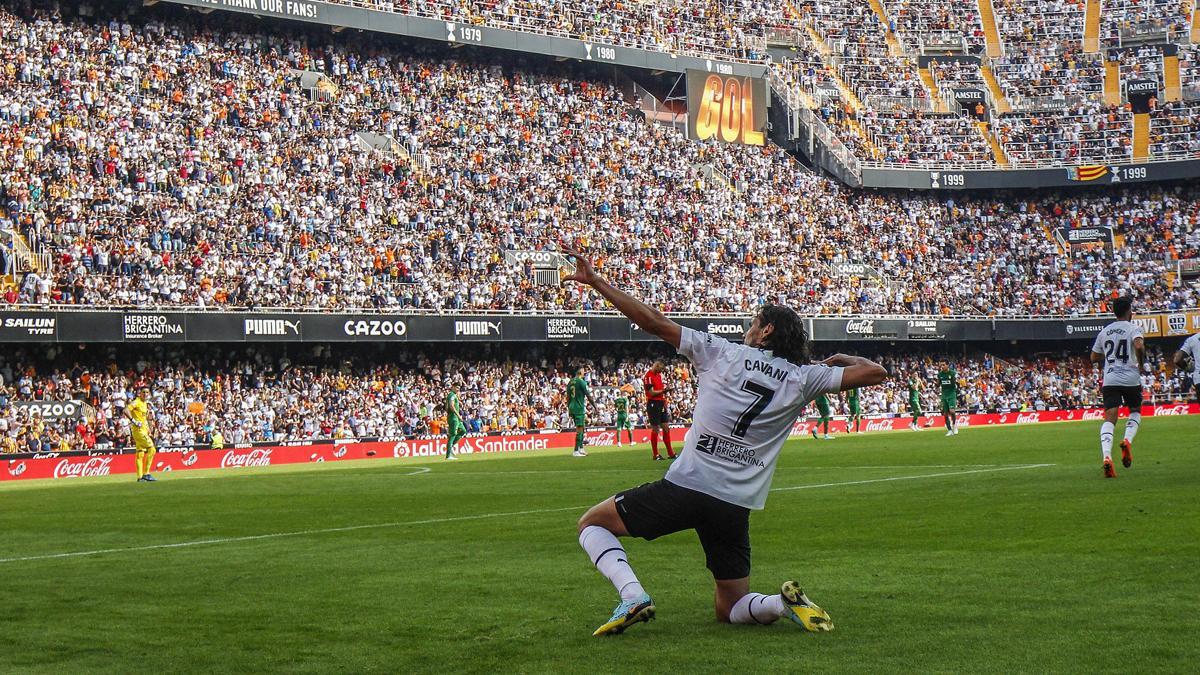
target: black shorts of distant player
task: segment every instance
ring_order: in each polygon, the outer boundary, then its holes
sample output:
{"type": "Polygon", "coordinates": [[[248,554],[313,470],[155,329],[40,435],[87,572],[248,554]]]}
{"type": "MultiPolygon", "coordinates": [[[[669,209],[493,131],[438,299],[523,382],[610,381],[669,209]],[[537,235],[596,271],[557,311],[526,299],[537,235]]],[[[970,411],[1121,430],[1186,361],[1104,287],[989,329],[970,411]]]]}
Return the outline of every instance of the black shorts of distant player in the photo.
{"type": "Polygon", "coordinates": [[[1105,386],[1101,389],[1104,409],[1111,409],[1125,406],[1132,412],[1140,413],[1143,399],[1143,388],[1139,386],[1105,386]]]}
{"type": "Polygon", "coordinates": [[[649,425],[653,427],[664,424],[670,423],[670,416],[667,410],[665,401],[661,400],[647,400],[647,414],[649,425]]]}

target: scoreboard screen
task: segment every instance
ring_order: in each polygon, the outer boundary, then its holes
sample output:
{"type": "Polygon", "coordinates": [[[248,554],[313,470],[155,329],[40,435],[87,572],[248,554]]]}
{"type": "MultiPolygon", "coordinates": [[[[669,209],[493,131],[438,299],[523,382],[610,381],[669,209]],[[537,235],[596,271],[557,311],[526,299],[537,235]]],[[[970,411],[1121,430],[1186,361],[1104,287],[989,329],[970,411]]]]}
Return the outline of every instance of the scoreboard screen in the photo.
{"type": "Polygon", "coordinates": [[[768,91],[765,79],[713,73],[689,69],[687,73],[688,112],[688,136],[693,140],[704,141],[715,138],[721,142],[751,145],[763,145],[767,120],[768,91]]]}

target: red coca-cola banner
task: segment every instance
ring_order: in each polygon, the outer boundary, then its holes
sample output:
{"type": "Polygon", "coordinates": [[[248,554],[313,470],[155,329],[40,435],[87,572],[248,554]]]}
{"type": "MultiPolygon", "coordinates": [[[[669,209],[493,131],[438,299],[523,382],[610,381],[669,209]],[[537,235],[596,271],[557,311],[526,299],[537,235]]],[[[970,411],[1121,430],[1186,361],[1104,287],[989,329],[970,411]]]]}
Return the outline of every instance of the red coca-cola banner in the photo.
{"type": "MultiPolygon", "coordinates": [[[[155,457],[153,471],[159,473],[193,469],[237,469],[303,463],[317,463],[355,459],[439,457],[445,453],[445,438],[426,438],[368,441],[298,442],[265,447],[239,447],[217,450],[208,449],[158,452],[155,457]]],[[[50,454],[31,458],[16,458],[0,462],[0,480],[94,477],[134,473],[134,455],[129,453],[64,456],[50,454]]],[[[550,432],[536,434],[467,436],[458,446],[458,454],[506,453],[571,448],[576,434],[569,432],[550,432]]],[[[1061,411],[959,415],[959,427],[1102,419],[1103,411],[1098,408],[1061,411]]],[[[1200,414],[1200,405],[1194,404],[1144,406],[1142,413],[1146,416],[1183,415],[1200,414]]],[[[889,431],[907,429],[911,417],[863,419],[862,431],[889,431]]],[[[615,429],[598,429],[585,432],[589,446],[614,446],[617,440],[615,429]]],[[[795,423],[792,435],[808,435],[816,425],[813,419],[795,423]]],[[[649,443],[649,430],[634,430],[634,443],[649,443]]],[[[943,426],[941,416],[919,418],[921,427],[931,420],[933,428],[943,426]]],[[[831,423],[830,431],[846,433],[846,420],[838,419],[831,423]]],[[[672,429],[673,440],[681,446],[686,427],[672,429]]]]}

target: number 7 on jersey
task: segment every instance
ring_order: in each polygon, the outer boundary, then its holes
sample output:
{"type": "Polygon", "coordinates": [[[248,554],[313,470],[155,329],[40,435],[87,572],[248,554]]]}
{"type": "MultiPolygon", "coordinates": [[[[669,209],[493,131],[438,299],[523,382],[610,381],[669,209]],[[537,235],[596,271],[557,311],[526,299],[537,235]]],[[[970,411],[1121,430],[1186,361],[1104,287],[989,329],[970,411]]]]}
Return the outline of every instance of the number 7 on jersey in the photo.
{"type": "Polygon", "coordinates": [[[741,385],[742,390],[749,393],[755,397],[754,401],[741,413],[736,421],[731,435],[736,438],[744,438],[750,426],[770,403],[775,395],[775,391],[754,381],[746,380],[741,385]]]}

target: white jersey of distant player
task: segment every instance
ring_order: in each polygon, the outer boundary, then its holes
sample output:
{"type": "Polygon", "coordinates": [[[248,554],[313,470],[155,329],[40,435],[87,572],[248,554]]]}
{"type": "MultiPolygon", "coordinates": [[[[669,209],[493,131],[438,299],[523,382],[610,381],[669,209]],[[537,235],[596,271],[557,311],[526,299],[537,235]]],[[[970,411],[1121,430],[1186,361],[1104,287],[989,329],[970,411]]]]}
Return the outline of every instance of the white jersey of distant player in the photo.
{"type": "Polygon", "coordinates": [[[1191,374],[1194,385],[1200,386],[1200,333],[1191,336],[1180,346],[1179,350],[1191,356],[1193,360],[1193,370],[1191,374]]]}
{"type": "Polygon", "coordinates": [[[1103,386],[1119,386],[1138,387],[1142,385],[1134,342],[1135,338],[1143,338],[1143,331],[1137,324],[1126,321],[1117,321],[1105,327],[1097,336],[1092,351],[1101,355],[1103,359],[1103,386]]]}
{"type": "Polygon", "coordinates": [[[758,510],[765,504],[778,454],[802,408],[819,394],[840,391],[843,368],[818,365],[797,365],[764,351],[684,327],[678,352],[690,359],[698,375],[698,396],[693,415],[693,425],[686,435],[682,453],[664,476],[674,484],[710,495],[726,502],[758,510]]]}

